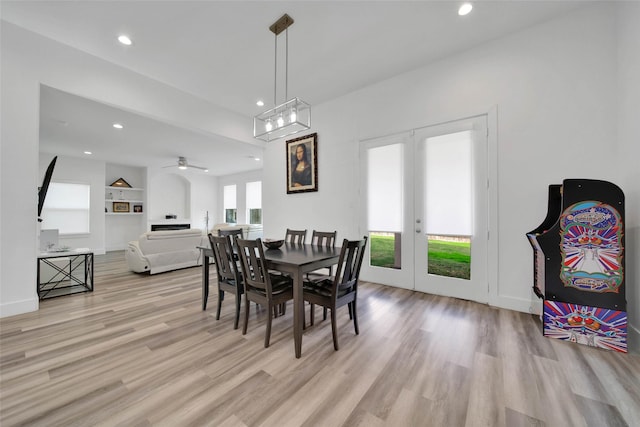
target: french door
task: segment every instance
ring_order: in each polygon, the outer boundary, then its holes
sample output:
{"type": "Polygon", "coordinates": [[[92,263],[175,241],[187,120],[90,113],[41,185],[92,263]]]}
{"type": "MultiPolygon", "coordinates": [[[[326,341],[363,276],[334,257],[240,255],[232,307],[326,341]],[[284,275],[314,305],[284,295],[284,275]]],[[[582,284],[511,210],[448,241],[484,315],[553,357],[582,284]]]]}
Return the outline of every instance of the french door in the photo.
{"type": "Polygon", "coordinates": [[[482,302],[488,301],[487,261],[488,237],[487,117],[483,115],[418,129],[402,134],[363,142],[361,148],[363,188],[367,190],[363,220],[369,232],[368,259],[362,266],[362,279],[394,286],[482,302]]]}

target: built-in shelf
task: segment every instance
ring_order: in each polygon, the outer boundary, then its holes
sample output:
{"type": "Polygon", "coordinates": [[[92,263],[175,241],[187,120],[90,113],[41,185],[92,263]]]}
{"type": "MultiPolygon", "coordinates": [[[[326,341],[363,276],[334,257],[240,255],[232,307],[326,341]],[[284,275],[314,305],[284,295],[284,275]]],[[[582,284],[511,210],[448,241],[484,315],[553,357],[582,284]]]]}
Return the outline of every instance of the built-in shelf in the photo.
{"type": "Polygon", "coordinates": [[[105,215],[142,215],[142,212],[134,212],[134,209],[136,209],[144,211],[144,188],[128,187],[105,186],[105,215]],[[116,206],[125,211],[114,212],[114,204],[118,203],[122,203],[116,206]],[[121,204],[128,204],[128,212],[126,206],[121,204]]]}
{"type": "Polygon", "coordinates": [[[143,188],[125,187],[118,187],[110,186],[106,186],[104,187],[108,190],[115,190],[134,191],[144,191],[144,189],[143,188]]]}
{"type": "Polygon", "coordinates": [[[143,213],[139,212],[106,212],[105,215],[110,216],[118,216],[137,215],[143,215],[143,213]]]}

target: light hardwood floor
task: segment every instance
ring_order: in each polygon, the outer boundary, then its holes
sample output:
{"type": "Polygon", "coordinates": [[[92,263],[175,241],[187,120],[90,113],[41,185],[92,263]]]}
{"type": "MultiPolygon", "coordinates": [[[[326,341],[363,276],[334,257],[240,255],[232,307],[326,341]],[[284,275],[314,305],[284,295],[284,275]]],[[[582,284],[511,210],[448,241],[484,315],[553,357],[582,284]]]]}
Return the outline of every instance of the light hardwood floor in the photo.
{"type": "Polygon", "coordinates": [[[38,312],[0,319],[0,385],[1,425],[74,426],[201,426],[580,426],[640,426],[640,355],[616,353],[544,338],[538,317],[470,302],[362,282],[359,298],[360,336],[355,336],[345,307],[338,312],[340,351],[333,351],[330,323],[317,314],[316,325],[304,331],[302,359],[295,359],[291,327],[292,309],[274,321],[270,348],[263,348],[266,311],[252,307],[248,335],[233,329],[233,298],[224,301],[222,319],[215,321],[216,291],[214,281],[207,311],[201,311],[200,268],[193,268],[151,276],[128,273],[122,251],[96,257],[95,292],[42,301],[38,312]]]}

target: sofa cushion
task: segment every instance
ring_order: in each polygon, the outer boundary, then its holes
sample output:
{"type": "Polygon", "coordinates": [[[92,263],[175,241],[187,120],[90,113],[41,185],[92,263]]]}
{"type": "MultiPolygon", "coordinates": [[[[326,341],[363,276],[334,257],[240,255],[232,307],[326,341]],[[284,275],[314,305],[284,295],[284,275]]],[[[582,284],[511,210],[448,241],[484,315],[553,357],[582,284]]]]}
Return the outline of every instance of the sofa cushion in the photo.
{"type": "Polygon", "coordinates": [[[146,256],[159,253],[168,252],[198,250],[195,248],[203,243],[203,237],[201,229],[189,229],[187,230],[172,230],[154,231],[145,233],[139,237],[138,242],[141,252],[146,256]]]}

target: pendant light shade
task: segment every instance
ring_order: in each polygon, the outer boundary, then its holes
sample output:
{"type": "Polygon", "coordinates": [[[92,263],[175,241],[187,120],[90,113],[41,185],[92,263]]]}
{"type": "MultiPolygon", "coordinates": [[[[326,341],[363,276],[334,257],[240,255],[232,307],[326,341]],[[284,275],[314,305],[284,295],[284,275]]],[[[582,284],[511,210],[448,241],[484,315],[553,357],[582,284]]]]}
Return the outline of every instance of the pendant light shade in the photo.
{"type": "Polygon", "coordinates": [[[311,109],[309,104],[296,97],[286,100],[288,95],[288,27],[294,23],[293,19],[286,14],[268,28],[275,34],[275,52],[274,63],[275,67],[274,78],[274,107],[254,117],[253,124],[254,138],[266,141],[269,141],[295,134],[302,131],[310,129],[311,125],[311,109]],[[285,30],[286,41],[285,88],[285,102],[278,105],[276,101],[277,97],[277,43],[278,35],[285,30]]]}

